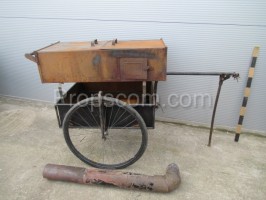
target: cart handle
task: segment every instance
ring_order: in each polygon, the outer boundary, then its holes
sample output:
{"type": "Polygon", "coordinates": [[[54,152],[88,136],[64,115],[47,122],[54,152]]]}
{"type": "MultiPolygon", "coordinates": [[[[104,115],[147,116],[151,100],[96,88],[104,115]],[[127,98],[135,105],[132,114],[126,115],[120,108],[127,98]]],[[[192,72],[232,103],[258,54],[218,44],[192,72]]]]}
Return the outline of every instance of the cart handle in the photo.
{"type": "Polygon", "coordinates": [[[25,56],[26,58],[36,63],[38,63],[38,61],[37,52],[53,45],[60,43],[60,41],[58,41],[56,42],[51,44],[40,49],[36,50],[31,53],[26,53],[25,56]]]}
{"type": "Polygon", "coordinates": [[[36,52],[31,52],[33,53],[26,53],[25,56],[26,58],[36,63],[38,62],[37,59],[36,52]]]}

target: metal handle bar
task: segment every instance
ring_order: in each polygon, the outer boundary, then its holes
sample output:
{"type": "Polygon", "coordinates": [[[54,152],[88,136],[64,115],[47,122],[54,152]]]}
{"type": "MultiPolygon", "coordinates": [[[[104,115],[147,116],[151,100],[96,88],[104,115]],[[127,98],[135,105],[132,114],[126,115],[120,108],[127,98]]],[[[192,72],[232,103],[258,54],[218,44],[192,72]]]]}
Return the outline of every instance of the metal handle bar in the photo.
{"type": "Polygon", "coordinates": [[[219,83],[214,105],[212,117],[211,122],[211,124],[209,138],[208,146],[211,146],[212,135],[213,131],[214,122],[215,118],[216,110],[218,103],[219,98],[222,85],[224,80],[226,80],[232,77],[236,79],[240,78],[239,77],[239,73],[231,72],[167,72],[167,75],[204,75],[215,76],[219,76],[219,83]]]}

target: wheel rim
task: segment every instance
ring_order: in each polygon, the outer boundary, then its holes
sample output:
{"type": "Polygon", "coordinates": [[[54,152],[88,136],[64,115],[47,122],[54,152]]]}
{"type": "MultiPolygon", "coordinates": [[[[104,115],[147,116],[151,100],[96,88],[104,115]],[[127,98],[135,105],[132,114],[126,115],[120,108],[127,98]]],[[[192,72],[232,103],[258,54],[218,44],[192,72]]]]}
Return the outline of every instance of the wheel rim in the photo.
{"type": "Polygon", "coordinates": [[[138,113],[130,106],[116,99],[103,97],[103,109],[102,113],[104,114],[105,134],[103,135],[101,131],[100,120],[99,97],[91,97],[93,98],[86,99],[73,106],[66,115],[63,124],[64,136],[70,150],[80,159],[84,162],[98,168],[123,168],[136,162],[142,155],[146,149],[147,141],[147,133],[145,123],[138,113]]]}

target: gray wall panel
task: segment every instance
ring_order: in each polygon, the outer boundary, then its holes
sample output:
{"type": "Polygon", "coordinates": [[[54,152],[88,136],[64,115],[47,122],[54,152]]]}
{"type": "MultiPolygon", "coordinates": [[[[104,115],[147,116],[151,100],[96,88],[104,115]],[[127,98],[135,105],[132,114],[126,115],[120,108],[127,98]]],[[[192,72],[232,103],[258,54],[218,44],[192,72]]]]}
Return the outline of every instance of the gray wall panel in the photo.
{"type": "MultiPolygon", "coordinates": [[[[233,80],[228,80],[224,83],[218,108],[216,124],[223,126],[235,127],[237,122],[252,52],[254,46],[260,45],[261,49],[252,85],[252,90],[243,127],[250,130],[255,130],[266,133],[266,109],[264,105],[266,101],[265,84],[266,64],[266,1],[193,1],[96,1],[92,2],[84,1],[35,1],[31,0],[19,1],[6,1],[0,0],[0,94],[49,101],[53,101],[55,84],[41,84],[38,72],[37,66],[23,57],[24,53],[34,50],[56,41],[82,41],[97,38],[101,40],[116,38],[121,39],[148,39],[163,38],[168,47],[168,71],[235,71],[240,72],[241,78],[238,83],[233,80]]],[[[186,77],[168,77],[168,81],[159,83],[159,91],[161,104],[167,104],[168,94],[210,94],[214,101],[219,77],[186,77]]],[[[191,121],[206,124],[210,122],[212,107],[207,106],[203,107],[173,108],[166,106],[163,113],[159,108],[157,116],[176,119],[182,121],[191,121]]],[[[64,87],[68,88],[70,84],[64,87]]]]}
{"type": "Polygon", "coordinates": [[[187,0],[186,1],[168,0],[164,1],[160,0],[129,0],[125,1],[121,0],[102,0],[98,1],[76,0],[77,1],[69,0],[45,0],[47,1],[39,0],[40,1],[32,0],[1,0],[0,4],[2,16],[17,17],[33,17],[64,18],[81,19],[116,20],[128,20],[174,22],[207,23],[237,24],[266,25],[266,21],[262,18],[264,15],[266,2],[263,0],[250,1],[250,0],[187,0]]]}

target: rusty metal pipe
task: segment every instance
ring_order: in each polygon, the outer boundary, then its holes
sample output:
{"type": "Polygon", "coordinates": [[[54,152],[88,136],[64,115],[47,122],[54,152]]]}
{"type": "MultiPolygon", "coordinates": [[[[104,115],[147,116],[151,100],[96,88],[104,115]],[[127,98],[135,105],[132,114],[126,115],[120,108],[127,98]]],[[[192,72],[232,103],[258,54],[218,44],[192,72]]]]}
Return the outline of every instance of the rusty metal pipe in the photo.
{"type": "Polygon", "coordinates": [[[171,192],[179,186],[181,181],[179,169],[176,164],[173,163],[168,165],[165,175],[157,175],[151,176],[127,172],[111,170],[87,169],[79,167],[68,166],[51,164],[47,164],[44,168],[43,177],[52,180],[58,180],[78,183],[83,184],[97,184],[117,186],[118,187],[128,189],[135,189],[151,191],[158,192],[171,192]]]}

